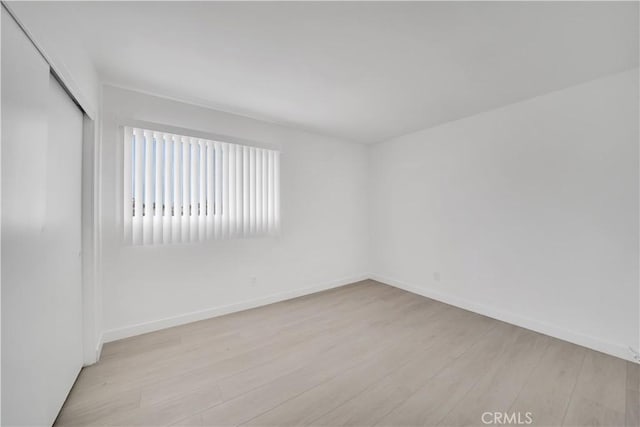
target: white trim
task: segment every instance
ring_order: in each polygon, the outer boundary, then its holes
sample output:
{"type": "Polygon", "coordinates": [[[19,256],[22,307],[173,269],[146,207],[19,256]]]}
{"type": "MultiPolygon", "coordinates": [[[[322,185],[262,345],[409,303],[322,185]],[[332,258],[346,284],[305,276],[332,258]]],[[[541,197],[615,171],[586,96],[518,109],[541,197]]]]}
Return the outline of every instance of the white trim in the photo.
{"type": "Polygon", "coordinates": [[[83,314],[82,318],[83,336],[83,362],[85,367],[97,362],[95,352],[98,336],[97,314],[98,310],[97,295],[99,291],[97,283],[96,258],[96,208],[95,198],[96,190],[95,186],[96,174],[96,159],[97,125],[96,121],[84,114],[83,119],[82,168],[82,180],[81,184],[82,200],[82,304],[83,314]]]}
{"type": "Polygon", "coordinates": [[[102,336],[101,342],[107,343],[121,339],[168,328],[224,315],[283,301],[342,286],[367,279],[368,274],[360,274],[300,289],[273,294],[268,296],[236,303],[193,312],[181,315],[151,321],[105,331],[102,336]]]}
{"type": "Polygon", "coordinates": [[[373,280],[419,295],[502,321],[553,337],[607,354],[636,363],[640,362],[634,359],[632,354],[627,345],[610,342],[591,336],[572,331],[507,311],[502,310],[452,295],[431,289],[423,286],[419,286],[377,274],[372,273],[368,276],[373,280]]]}
{"type": "Polygon", "coordinates": [[[99,338],[96,346],[95,359],[96,362],[100,360],[101,354],[103,348],[104,340],[104,334],[100,334],[100,336],[99,338]]]}

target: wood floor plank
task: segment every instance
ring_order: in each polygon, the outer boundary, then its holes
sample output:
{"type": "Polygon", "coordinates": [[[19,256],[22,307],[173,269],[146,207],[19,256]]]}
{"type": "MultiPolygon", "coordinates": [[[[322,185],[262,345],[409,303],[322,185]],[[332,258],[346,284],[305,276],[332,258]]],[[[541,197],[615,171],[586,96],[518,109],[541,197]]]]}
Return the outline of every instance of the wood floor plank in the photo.
{"type": "Polygon", "coordinates": [[[56,420],[56,425],[81,426],[88,425],[101,424],[105,418],[116,412],[124,412],[139,407],[140,393],[138,390],[133,390],[113,396],[108,399],[92,402],[91,405],[83,405],[70,409],[66,402],[56,420]]]}
{"type": "Polygon", "coordinates": [[[640,427],[640,364],[629,362],[627,362],[626,389],[625,420],[625,427],[640,427]]]}
{"type": "Polygon", "coordinates": [[[562,423],[586,353],[586,349],[566,342],[551,338],[548,346],[540,362],[531,373],[510,409],[509,412],[526,414],[528,412],[532,414],[533,424],[537,426],[558,426],[562,423]]]}
{"type": "Polygon", "coordinates": [[[532,412],[535,426],[582,425],[639,426],[640,366],[372,281],[362,282],[262,307],[163,330],[106,344],[100,363],[83,369],[57,420],[55,425],[148,426],[186,425],[229,426],[300,426],[444,425],[449,426],[480,425],[478,414],[484,411],[532,412]]]}
{"type": "Polygon", "coordinates": [[[456,405],[452,410],[439,424],[446,426],[469,426],[481,424],[483,414],[488,411],[506,412],[512,405],[530,374],[540,361],[550,341],[549,337],[530,331],[522,330],[517,338],[491,368],[481,375],[479,380],[472,388],[456,405]]]}
{"type": "Polygon", "coordinates": [[[627,368],[626,361],[594,351],[586,352],[566,414],[562,423],[567,426],[598,425],[606,425],[621,426],[625,423],[626,386],[627,368]]]}
{"type": "Polygon", "coordinates": [[[627,368],[626,384],[626,388],[632,390],[640,391],[640,363],[626,362],[627,368]]]}
{"type": "Polygon", "coordinates": [[[178,395],[173,398],[165,399],[160,402],[117,411],[101,417],[98,424],[108,426],[169,426],[185,418],[185,414],[197,413],[205,408],[210,407],[222,402],[222,398],[216,385],[213,383],[206,387],[201,387],[192,392],[178,395]]]}
{"type": "Polygon", "coordinates": [[[625,419],[625,426],[630,427],[640,427],[640,392],[636,390],[627,390],[626,404],[625,419]]]}

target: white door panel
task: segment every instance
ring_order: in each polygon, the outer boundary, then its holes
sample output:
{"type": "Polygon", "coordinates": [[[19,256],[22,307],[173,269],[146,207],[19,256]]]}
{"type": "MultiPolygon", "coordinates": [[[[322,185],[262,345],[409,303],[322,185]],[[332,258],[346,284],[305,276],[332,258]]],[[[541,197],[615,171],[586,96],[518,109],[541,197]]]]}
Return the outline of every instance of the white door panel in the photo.
{"type": "Polygon", "coordinates": [[[49,279],[47,283],[50,303],[47,307],[47,317],[53,321],[48,336],[47,357],[50,364],[48,386],[50,399],[48,412],[50,416],[58,413],[82,366],[82,311],[81,268],[81,167],[82,141],[82,114],[53,76],[50,75],[48,116],[47,167],[47,183],[46,224],[44,234],[46,241],[51,243],[47,257],[42,264],[43,270],[49,273],[49,279]]]}

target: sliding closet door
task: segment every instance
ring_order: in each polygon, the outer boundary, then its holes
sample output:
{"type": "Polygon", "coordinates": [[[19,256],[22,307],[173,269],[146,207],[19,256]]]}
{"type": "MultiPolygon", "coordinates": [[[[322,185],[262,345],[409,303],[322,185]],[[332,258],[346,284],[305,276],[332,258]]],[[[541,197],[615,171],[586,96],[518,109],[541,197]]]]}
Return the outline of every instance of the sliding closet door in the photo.
{"type": "Polygon", "coordinates": [[[48,65],[5,9],[2,7],[1,61],[2,93],[2,144],[1,148],[2,186],[1,256],[2,266],[2,425],[51,425],[66,397],[81,367],[82,359],[81,330],[80,199],[82,114],[50,74],[48,65]]]}
{"type": "Polygon", "coordinates": [[[51,399],[48,412],[50,417],[55,417],[69,392],[82,366],[83,359],[82,334],[81,244],[81,175],[82,133],[83,114],[54,77],[50,75],[49,82],[48,107],[48,124],[46,190],[47,197],[46,210],[47,231],[44,236],[50,249],[42,265],[48,276],[47,286],[50,298],[46,318],[55,320],[55,324],[50,326],[47,336],[47,355],[49,366],[48,394],[51,399]]]}

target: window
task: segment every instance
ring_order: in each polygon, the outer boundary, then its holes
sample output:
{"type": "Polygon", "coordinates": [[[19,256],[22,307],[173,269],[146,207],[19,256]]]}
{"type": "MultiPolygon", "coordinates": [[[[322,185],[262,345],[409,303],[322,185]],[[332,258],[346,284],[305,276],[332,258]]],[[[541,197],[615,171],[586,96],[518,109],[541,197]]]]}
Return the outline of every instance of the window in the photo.
{"type": "Polygon", "coordinates": [[[125,243],[136,245],[150,245],[180,243],[217,239],[276,234],[279,228],[279,152],[265,149],[130,127],[124,127],[124,231],[125,243]]]}

